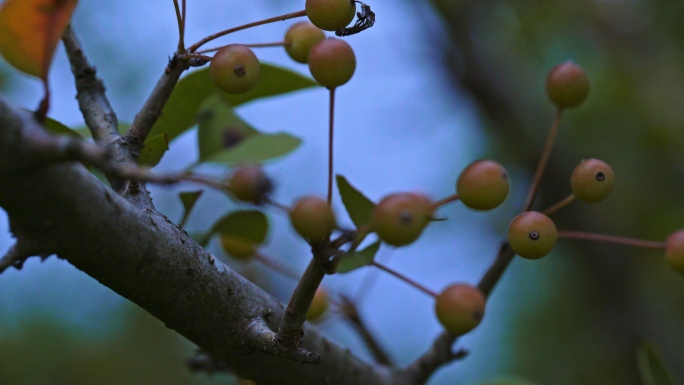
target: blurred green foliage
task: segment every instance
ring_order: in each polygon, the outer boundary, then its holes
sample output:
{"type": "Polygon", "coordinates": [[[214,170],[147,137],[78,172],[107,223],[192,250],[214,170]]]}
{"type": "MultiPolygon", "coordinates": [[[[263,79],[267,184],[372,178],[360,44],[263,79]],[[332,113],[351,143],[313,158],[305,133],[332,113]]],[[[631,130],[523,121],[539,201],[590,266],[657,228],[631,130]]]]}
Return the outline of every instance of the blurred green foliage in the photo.
{"type": "Polygon", "coordinates": [[[119,385],[123,384],[138,385],[162,384],[167,385],[229,385],[234,383],[231,377],[224,375],[210,376],[191,373],[183,363],[194,354],[195,348],[175,332],[165,328],[162,323],[135,305],[129,304],[122,315],[123,327],[119,330],[111,329],[109,334],[95,337],[86,337],[71,325],[64,324],[48,317],[32,318],[27,316],[15,333],[8,335],[0,335],[0,385],[119,385]]]}
{"type": "MultiPolygon", "coordinates": [[[[578,109],[565,112],[560,134],[544,179],[539,210],[567,197],[571,172],[582,158],[595,157],[610,163],[618,178],[615,190],[605,203],[589,205],[576,202],[553,217],[559,229],[589,231],[663,241],[672,231],[684,227],[684,23],[684,1],[571,0],[537,1],[469,1],[431,0],[445,24],[444,64],[454,80],[454,90],[469,94],[481,114],[486,135],[491,139],[491,157],[533,172],[554,111],[546,97],[543,83],[552,66],[571,59],[586,68],[592,85],[588,101],[578,109]]],[[[545,282],[535,287],[543,292],[510,299],[526,305],[508,333],[507,347],[511,352],[507,371],[547,384],[604,384],[640,385],[635,350],[643,339],[662,348],[664,361],[670,363],[677,377],[684,380],[684,305],[684,280],[664,263],[662,252],[577,241],[559,240],[560,249],[536,266],[526,263],[520,274],[508,277],[519,282],[545,282]]]]}

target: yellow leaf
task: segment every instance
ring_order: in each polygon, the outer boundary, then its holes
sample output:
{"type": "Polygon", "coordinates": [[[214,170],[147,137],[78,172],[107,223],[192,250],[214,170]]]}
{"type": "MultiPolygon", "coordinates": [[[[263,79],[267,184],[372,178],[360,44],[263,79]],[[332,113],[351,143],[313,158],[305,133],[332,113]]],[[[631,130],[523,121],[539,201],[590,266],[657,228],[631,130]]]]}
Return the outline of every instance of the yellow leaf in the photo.
{"type": "Polygon", "coordinates": [[[54,52],[62,34],[69,23],[78,0],[6,0],[0,9],[0,52],[7,61],[18,70],[45,80],[51,63],[54,52]]]}

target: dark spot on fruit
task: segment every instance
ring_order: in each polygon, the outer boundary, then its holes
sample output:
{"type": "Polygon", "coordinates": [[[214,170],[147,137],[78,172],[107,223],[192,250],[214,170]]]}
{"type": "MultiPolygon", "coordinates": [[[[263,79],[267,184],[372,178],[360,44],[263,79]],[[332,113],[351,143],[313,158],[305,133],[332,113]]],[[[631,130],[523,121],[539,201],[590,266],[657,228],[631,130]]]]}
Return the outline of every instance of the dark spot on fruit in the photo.
{"type": "Polygon", "coordinates": [[[242,77],[246,75],[246,68],[241,64],[239,64],[234,67],[234,74],[239,77],[242,77]]]}
{"type": "Polygon", "coordinates": [[[529,238],[533,240],[537,240],[540,238],[540,234],[537,231],[533,231],[529,233],[529,238]]]}
{"type": "Polygon", "coordinates": [[[598,171],[595,175],[595,177],[597,181],[601,181],[605,180],[606,176],[604,172],[602,171],[598,171]]]}
{"type": "Polygon", "coordinates": [[[404,210],[399,213],[399,221],[404,225],[409,225],[414,221],[410,212],[406,210],[404,210]]]}

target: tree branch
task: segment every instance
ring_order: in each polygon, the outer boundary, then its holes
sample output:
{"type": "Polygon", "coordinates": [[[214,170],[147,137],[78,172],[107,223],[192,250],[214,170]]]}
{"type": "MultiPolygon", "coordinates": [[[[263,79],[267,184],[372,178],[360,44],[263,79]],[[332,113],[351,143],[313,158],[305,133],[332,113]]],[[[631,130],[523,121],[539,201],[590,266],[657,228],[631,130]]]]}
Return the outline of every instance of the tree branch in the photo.
{"type": "MultiPolygon", "coordinates": [[[[133,155],[126,143],[118,132],[118,119],[106,96],[104,83],[96,75],[96,68],[91,66],[83,51],[82,47],[70,26],[63,33],[62,37],[75,79],[78,100],[80,109],[95,141],[110,151],[113,162],[125,165],[135,165],[137,157],[133,155]]],[[[154,208],[148,191],[143,186],[113,177],[109,174],[108,180],[114,190],[136,204],[141,208],[154,208]]]]}
{"type": "Polygon", "coordinates": [[[251,319],[261,318],[274,331],[284,314],[284,305],[225,266],[197,244],[180,228],[153,210],[139,210],[93,177],[84,167],[76,163],[51,164],[28,171],[20,166],[35,163],[29,160],[37,154],[31,143],[33,139],[50,135],[33,118],[32,114],[11,106],[0,96],[0,174],[0,204],[12,219],[13,227],[121,295],[137,304],[207,352],[223,362],[232,372],[261,384],[343,383],[376,384],[406,384],[386,368],[366,364],[321,336],[318,331],[307,324],[303,327],[302,348],[321,354],[321,364],[302,366],[296,362],[272,356],[255,349],[248,326],[251,319]]]}
{"type": "Polygon", "coordinates": [[[178,56],[174,55],[152,92],[139,112],[136,116],[131,126],[124,136],[125,141],[129,144],[129,149],[135,158],[137,158],[149,133],[161,114],[163,108],[168,100],[182,73],[189,68],[191,64],[188,59],[179,60],[178,56]]]}

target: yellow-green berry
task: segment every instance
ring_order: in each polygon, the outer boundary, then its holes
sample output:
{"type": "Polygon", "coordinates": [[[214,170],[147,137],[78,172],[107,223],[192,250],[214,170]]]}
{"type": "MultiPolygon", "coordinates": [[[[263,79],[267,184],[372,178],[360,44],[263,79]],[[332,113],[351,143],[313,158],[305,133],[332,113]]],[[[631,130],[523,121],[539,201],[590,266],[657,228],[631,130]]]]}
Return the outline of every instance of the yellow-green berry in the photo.
{"type": "Polygon", "coordinates": [[[513,219],[509,226],[508,233],[508,241],[514,252],[524,258],[531,259],[539,259],[549,254],[555,245],[557,238],[557,230],[553,221],[547,216],[541,213],[533,211],[529,211],[520,214],[513,219]]]}
{"type": "Polygon", "coordinates": [[[310,22],[306,21],[301,21],[294,24],[286,31],[285,40],[286,44],[285,49],[290,58],[300,63],[307,63],[309,54],[312,47],[317,43],[325,39],[325,35],[322,30],[317,27],[310,22]]]}
{"type": "Polygon", "coordinates": [[[479,210],[489,210],[497,207],[503,203],[507,197],[509,192],[510,186],[507,171],[498,163],[491,160],[480,160],[472,163],[463,170],[458,179],[456,184],[456,188],[459,199],[463,204],[472,209],[479,210]]]}
{"type": "Polygon", "coordinates": [[[218,88],[227,93],[235,94],[244,93],[255,87],[259,79],[260,67],[260,63],[250,48],[236,43],[222,48],[215,54],[211,61],[210,68],[210,73],[214,83],[218,88]]]}
{"type": "Polygon", "coordinates": [[[606,199],[613,189],[615,182],[615,176],[611,167],[603,161],[594,158],[582,160],[574,170],[571,179],[571,188],[576,198],[587,203],[596,203],[606,199]]]}
{"type": "Polygon", "coordinates": [[[440,293],[436,298],[435,307],[436,314],[439,321],[446,330],[458,336],[462,335],[467,333],[479,325],[484,315],[486,303],[486,299],[481,291],[475,287],[465,284],[453,284],[440,293]]]}

